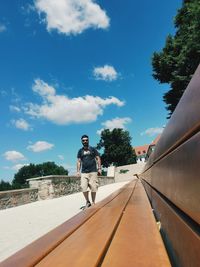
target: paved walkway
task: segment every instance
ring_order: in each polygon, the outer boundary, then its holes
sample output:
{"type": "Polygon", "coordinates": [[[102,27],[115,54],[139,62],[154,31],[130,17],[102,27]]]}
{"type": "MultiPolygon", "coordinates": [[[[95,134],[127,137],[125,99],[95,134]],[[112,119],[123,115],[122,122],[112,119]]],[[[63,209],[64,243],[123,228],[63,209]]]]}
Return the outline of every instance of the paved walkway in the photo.
{"type": "MultiPolygon", "coordinates": [[[[67,196],[49,200],[39,201],[32,203],[4,210],[0,210],[0,262],[24,247],[33,241],[37,239],[75,215],[80,212],[80,207],[84,205],[85,203],[82,193],[75,193],[67,196]]],[[[121,182],[100,187],[97,196],[97,202],[100,201],[127,183],[128,182],[121,182]]]]}

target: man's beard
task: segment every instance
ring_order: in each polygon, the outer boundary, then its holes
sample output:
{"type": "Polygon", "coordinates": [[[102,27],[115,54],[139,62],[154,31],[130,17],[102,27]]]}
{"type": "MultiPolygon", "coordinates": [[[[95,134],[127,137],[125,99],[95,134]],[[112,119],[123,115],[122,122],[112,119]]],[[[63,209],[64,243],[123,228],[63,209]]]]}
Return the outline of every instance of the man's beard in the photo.
{"type": "Polygon", "coordinates": [[[89,144],[88,143],[84,143],[83,146],[84,148],[88,148],[89,144]]]}

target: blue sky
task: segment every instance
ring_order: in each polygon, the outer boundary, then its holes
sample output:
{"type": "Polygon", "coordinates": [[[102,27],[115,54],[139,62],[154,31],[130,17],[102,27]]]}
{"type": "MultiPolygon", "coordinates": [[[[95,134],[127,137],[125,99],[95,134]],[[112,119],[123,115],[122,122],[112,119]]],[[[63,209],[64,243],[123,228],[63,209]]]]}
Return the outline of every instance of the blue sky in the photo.
{"type": "Polygon", "coordinates": [[[166,36],[175,32],[173,21],[178,9],[183,4],[181,0],[158,1],[132,0],[101,0],[97,1],[87,0],[42,0],[26,1],[8,0],[0,2],[0,110],[1,114],[0,179],[10,182],[19,168],[25,164],[52,161],[67,168],[72,175],[75,170],[77,150],[81,147],[80,136],[87,133],[90,137],[90,145],[96,145],[100,138],[99,132],[105,128],[111,129],[115,127],[127,129],[132,137],[132,145],[136,146],[150,143],[162,130],[167,121],[167,113],[162,97],[165,92],[169,90],[168,85],[162,85],[153,79],[152,74],[151,58],[154,51],[160,51],[165,43],[166,36]]]}

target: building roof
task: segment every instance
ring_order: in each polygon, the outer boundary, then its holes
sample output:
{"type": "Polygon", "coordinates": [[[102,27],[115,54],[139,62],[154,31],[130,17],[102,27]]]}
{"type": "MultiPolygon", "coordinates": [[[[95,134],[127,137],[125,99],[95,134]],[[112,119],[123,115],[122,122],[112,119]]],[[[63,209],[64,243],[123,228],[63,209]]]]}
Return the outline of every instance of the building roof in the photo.
{"type": "Polygon", "coordinates": [[[136,155],[138,156],[146,154],[149,146],[147,143],[146,145],[134,147],[136,155]]]}
{"type": "Polygon", "coordinates": [[[150,145],[156,145],[159,140],[161,136],[161,134],[159,134],[151,143],[150,145]]]}
{"type": "Polygon", "coordinates": [[[136,156],[138,156],[145,155],[147,152],[150,146],[155,146],[159,140],[161,136],[161,134],[160,134],[149,144],[148,144],[140,146],[133,147],[134,151],[135,149],[136,156]]]}

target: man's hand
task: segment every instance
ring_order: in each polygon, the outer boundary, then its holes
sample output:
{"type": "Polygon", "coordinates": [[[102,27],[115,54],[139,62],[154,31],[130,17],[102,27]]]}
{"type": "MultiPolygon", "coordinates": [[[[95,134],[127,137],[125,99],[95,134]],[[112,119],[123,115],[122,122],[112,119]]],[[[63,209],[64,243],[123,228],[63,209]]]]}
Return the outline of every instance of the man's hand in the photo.
{"type": "Polygon", "coordinates": [[[77,172],[76,176],[79,177],[81,177],[80,171],[77,171],[77,172]]]}
{"type": "Polygon", "coordinates": [[[101,173],[101,169],[98,169],[98,176],[101,176],[102,172],[101,173]]]}

